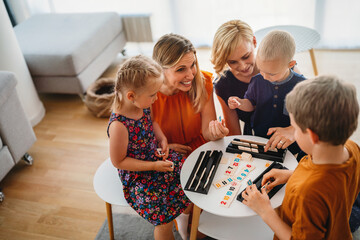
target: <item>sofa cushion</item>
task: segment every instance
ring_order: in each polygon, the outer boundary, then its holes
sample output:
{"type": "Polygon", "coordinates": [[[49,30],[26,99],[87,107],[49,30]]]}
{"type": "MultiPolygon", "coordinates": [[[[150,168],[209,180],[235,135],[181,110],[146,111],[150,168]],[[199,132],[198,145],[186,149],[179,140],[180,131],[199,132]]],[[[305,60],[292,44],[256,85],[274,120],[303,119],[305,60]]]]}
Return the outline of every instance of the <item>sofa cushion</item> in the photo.
{"type": "Polygon", "coordinates": [[[5,71],[0,71],[0,80],[1,78],[0,85],[0,107],[4,104],[12,92],[12,91],[15,87],[17,82],[16,81],[15,76],[13,73],[5,71]]]}
{"type": "Polygon", "coordinates": [[[121,18],[118,13],[108,12],[106,13],[87,13],[65,14],[39,14],[31,17],[14,28],[20,46],[30,71],[33,76],[75,76],[82,72],[106,47],[113,39],[117,37],[122,30],[121,18]]]}

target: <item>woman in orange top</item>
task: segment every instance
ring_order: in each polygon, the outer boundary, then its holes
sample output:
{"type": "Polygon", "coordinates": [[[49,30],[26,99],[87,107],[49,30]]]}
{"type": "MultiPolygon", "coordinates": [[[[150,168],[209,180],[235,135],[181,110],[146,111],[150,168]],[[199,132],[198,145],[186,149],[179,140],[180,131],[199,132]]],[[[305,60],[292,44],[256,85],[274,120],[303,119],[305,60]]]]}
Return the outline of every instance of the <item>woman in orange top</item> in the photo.
{"type": "Polygon", "coordinates": [[[207,141],[220,139],[227,135],[229,131],[223,124],[216,120],[216,116],[213,95],[212,74],[204,71],[199,71],[199,67],[196,55],[196,51],[192,44],[188,39],[176,34],[167,34],[160,38],[154,47],[153,54],[153,59],[161,65],[164,71],[165,77],[165,81],[158,94],[158,99],[152,106],[151,114],[152,112],[153,121],[157,122],[168,139],[169,147],[180,153],[187,155],[207,141]]]}

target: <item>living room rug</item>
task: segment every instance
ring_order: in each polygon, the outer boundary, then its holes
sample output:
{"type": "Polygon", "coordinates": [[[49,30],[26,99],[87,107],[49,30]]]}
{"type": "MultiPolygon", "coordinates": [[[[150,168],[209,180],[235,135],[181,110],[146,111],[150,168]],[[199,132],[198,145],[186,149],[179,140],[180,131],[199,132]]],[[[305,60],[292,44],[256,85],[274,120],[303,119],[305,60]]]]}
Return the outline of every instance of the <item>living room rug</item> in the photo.
{"type": "MultiPolygon", "coordinates": [[[[154,230],[154,226],[141,217],[137,215],[131,214],[127,214],[113,213],[114,238],[117,240],[153,240],[154,236],[153,232],[154,230]]],[[[109,232],[107,219],[106,219],[98,232],[97,237],[96,235],[95,240],[109,240],[109,232]]],[[[174,232],[175,240],[182,240],[180,234],[176,231],[174,226],[174,232]]]]}

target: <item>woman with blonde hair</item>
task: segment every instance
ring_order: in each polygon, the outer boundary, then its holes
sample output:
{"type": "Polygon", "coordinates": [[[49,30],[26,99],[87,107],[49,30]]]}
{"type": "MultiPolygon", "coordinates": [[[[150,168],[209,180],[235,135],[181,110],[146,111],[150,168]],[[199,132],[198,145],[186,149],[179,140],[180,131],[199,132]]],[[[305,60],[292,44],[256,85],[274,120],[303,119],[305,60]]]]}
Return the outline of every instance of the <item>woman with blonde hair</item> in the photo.
{"type": "MultiPolygon", "coordinates": [[[[197,148],[208,141],[220,139],[227,135],[229,131],[222,122],[217,121],[213,97],[212,73],[200,71],[198,63],[195,49],[191,42],[182,36],[175,34],[166,34],[160,38],[154,47],[153,54],[153,59],[160,64],[163,69],[165,78],[163,83],[157,96],[158,98],[152,105],[151,111],[153,121],[159,124],[168,141],[169,148],[174,150],[184,155],[188,155],[197,148]]],[[[179,232],[183,239],[187,239],[187,230],[190,211],[186,210],[176,219],[179,232]]]]}
{"type": "Polygon", "coordinates": [[[244,122],[244,134],[252,135],[252,133],[250,121],[251,113],[242,111],[238,109],[230,109],[228,105],[228,98],[231,96],[238,96],[239,98],[243,98],[252,77],[259,73],[259,71],[255,63],[255,50],[257,42],[251,27],[246,23],[240,20],[231,20],[221,25],[216,32],[214,37],[211,55],[211,61],[218,76],[215,82],[215,90],[223,111],[225,123],[229,130],[229,135],[238,135],[242,133],[240,128],[239,119],[244,122]]]}
{"type": "Polygon", "coordinates": [[[158,95],[158,99],[152,106],[153,121],[157,122],[163,131],[169,142],[169,147],[180,153],[187,155],[207,141],[216,140],[222,138],[228,134],[228,129],[220,122],[216,120],[216,115],[213,97],[212,73],[200,71],[198,63],[195,49],[191,42],[182,36],[175,34],[166,34],[160,38],[154,47],[153,54],[153,59],[161,65],[164,71],[165,79],[158,95]]]}

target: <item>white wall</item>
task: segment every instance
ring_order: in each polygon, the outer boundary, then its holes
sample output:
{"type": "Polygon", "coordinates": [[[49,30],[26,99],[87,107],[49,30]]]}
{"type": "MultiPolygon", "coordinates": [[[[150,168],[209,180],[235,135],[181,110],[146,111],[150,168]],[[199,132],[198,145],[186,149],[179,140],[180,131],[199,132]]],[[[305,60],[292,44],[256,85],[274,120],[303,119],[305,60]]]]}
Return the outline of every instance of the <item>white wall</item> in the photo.
{"type": "Polygon", "coordinates": [[[1,1],[0,5],[0,70],[13,72],[16,76],[18,82],[16,88],[21,103],[30,122],[32,126],[34,126],[41,121],[45,114],[45,110],[43,105],[38,96],[24,58],[21,51],[19,46],[9,18],[6,11],[3,1],[1,1]]]}

